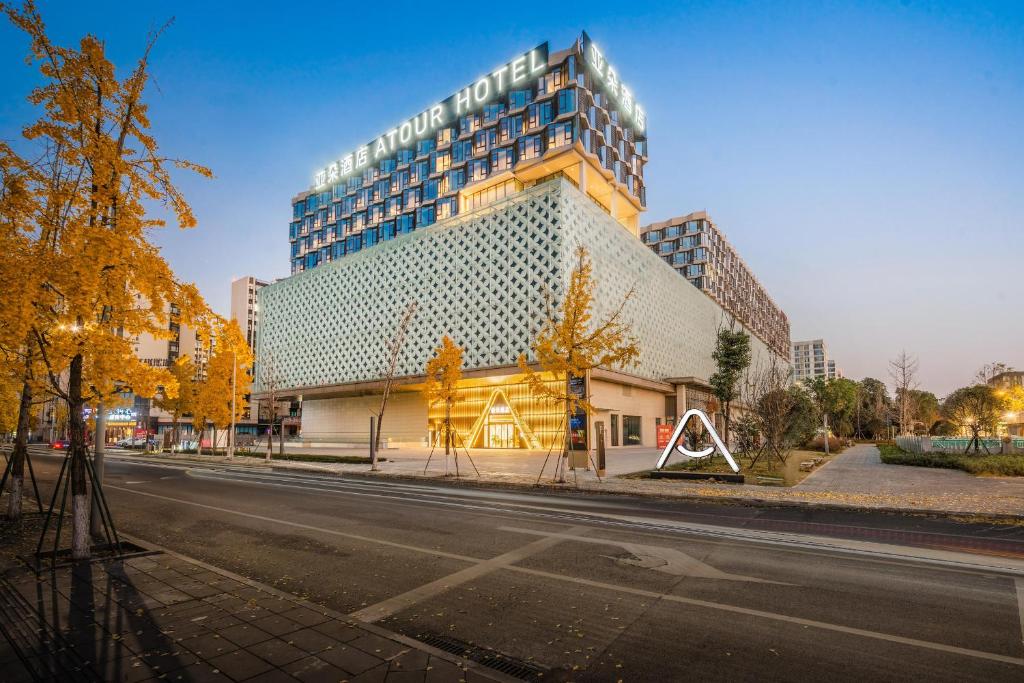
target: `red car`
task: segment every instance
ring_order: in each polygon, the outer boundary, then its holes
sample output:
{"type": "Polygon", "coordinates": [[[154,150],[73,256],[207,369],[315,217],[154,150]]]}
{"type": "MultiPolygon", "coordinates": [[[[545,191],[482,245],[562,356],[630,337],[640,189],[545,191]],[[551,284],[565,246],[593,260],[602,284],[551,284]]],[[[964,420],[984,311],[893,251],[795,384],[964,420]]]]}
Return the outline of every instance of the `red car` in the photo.
{"type": "Polygon", "coordinates": [[[59,439],[52,442],[51,445],[52,449],[57,450],[67,450],[69,447],[69,441],[66,439],[59,439]]]}

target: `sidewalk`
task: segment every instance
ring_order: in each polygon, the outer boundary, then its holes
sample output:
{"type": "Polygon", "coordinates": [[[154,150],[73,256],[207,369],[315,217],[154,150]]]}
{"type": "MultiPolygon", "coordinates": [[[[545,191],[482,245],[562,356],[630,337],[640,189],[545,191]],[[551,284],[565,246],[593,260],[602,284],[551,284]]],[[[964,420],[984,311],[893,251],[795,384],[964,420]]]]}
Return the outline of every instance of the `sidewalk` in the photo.
{"type": "MultiPolygon", "coordinates": [[[[7,528],[0,560],[0,678],[8,682],[36,680],[75,681],[280,681],[423,682],[514,680],[502,674],[378,627],[364,623],[186,557],[159,549],[123,559],[61,565],[36,573],[23,563],[12,563],[12,556],[35,550],[31,530],[12,542],[7,528]]],[[[38,526],[28,517],[22,524],[38,526]]]]}
{"type": "MultiPolygon", "coordinates": [[[[855,461],[878,457],[875,446],[861,443],[835,458],[795,487],[782,487],[625,478],[621,474],[652,469],[658,454],[652,449],[613,451],[608,455],[609,475],[598,480],[594,472],[581,469],[567,473],[567,484],[553,484],[550,461],[538,487],[537,481],[544,454],[471,454],[481,472],[478,478],[464,456],[460,456],[460,479],[444,476],[443,459],[434,461],[424,475],[425,454],[387,450],[388,461],[380,463],[380,472],[370,472],[369,465],[355,464],[273,461],[268,465],[263,458],[236,458],[229,462],[222,456],[152,456],[146,461],[178,461],[220,466],[247,466],[295,472],[389,478],[473,486],[495,486],[521,489],[647,496],[667,499],[698,498],[741,504],[851,508],[959,516],[979,516],[996,519],[1024,519],[1024,478],[973,477],[965,473],[877,463],[877,467],[865,472],[855,461]],[[923,480],[939,483],[924,486],[923,480]]],[[[450,463],[448,470],[454,474],[454,465],[450,463]]]]}

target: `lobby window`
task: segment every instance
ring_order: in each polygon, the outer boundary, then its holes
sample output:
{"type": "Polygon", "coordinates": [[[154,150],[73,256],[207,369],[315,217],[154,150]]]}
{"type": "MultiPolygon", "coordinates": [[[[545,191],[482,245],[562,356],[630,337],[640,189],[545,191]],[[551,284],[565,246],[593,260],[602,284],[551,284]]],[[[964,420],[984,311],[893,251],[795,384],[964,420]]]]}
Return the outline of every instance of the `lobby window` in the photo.
{"type": "Polygon", "coordinates": [[[491,153],[491,168],[492,172],[498,172],[510,169],[514,162],[513,151],[511,147],[506,147],[493,150],[491,153]]]}
{"type": "Polygon", "coordinates": [[[577,100],[575,88],[568,88],[559,91],[556,98],[558,115],[564,114],[568,112],[576,111],[576,107],[577,100]]]}
{"type": "Polygon", "coordinates": [[[421,188],[410,188],[404,192],[404,205],[408,208],[415,208],[420,204],[421,198],[421,188]]]}
{"type": "Polygon", "coordinates": [[[547,148],[552,149],[572,144],[573,138],[573,125],[571,121],[566,122],[553,125],[547,130],[547,148]]]}
{"type": "Polygon", "coordinates": [[[429,206],[421,207],[417,209],[416,218],[416,225],[419,227],[425,227],[434,223],[436,219],[435,207],[433,205],[429,206]]]}
{"type": "Polygon", "coordinates": [[[525,136],[518,141],[518,156],[519,160],[527,160],[539,157],[543,153],[541,136],[537,135],[532,136],[525,136]]]}
{"type": "Polygon", "coordinates": [[[396,221],[396,229],[399,234],[405,234],[413,231],[414,227],[414,215],[411,213],[407,213],[399,216],[396,221]]]}
{"type": "Polygon", "coordinates": [[[454,143],[451,150],[452,160],[453,163],[459,163],[468,160],[472,153],[472,142],[469,140],[462,140],[454,143]]]}
{"type": "Polygon", "coordinates": [[[387,241],[393,239],[396,235],[396,230],[395,221],[387,221],[382,223],[379,230],[380,241],[387,241]]]}
{"type": "Polygon", "coordinates": [[[362,237],[360,233],[355,235],[350,235],[346,241],[346,253],[350,254],[359,251],[362,245],[362,237]]]}
{"type": "Polygon", "coordinates": [[[466,199],[464,211],[472,211],[478,209],[511,196],[522,190],[522,184],[513,178],[502,183],[497,184],[480,191],[466,195],[466,199]]]}
{"type": "Polygon", "coordinates": [[[390,218],[397,216],[402,211],[402,206],[401,197],[391,197],[386,200],[385,207],[385,214],[390,218]]]}
{"type": "Polygon", "coordinates": [[[532,91],[529,89],[522,89],[509,92],[509,108],[512,110],[519,109],[529,104],[532,100],[532,91]]]}
{"type": "Polygon", "coordinates": [[[638,446],[642,444],[641,425],[641,418],[638,416],[623,415],[623,445],[628,446],[638,446]]]}
{"type": "Polygon", "coordinates": [[[499,140],[504,143],[516,139],[522,132],[522,128],[523,120],[521,115],[504,117],[499,124],[499,140]]]}
{"type": "Polygon", "coordinates": [[[527,128],[531,129],[546,125],[552,120],[552,106],[550,101],[531,104],[527,110],[527,128]]]}
{"type": "Polygon", "coordinates": [[[472,182],[483,180],[488,176],[488,161],[484,159],[470,161],[468,166],[469,176],[469,181],[472,182]]]}
{"type": "Polygon", "coordinates": [[[416,154],[419,157],[425,156],[436,149],[436,143],[434,139],[430,138],[421,140],[417,143],[416,154]]]}

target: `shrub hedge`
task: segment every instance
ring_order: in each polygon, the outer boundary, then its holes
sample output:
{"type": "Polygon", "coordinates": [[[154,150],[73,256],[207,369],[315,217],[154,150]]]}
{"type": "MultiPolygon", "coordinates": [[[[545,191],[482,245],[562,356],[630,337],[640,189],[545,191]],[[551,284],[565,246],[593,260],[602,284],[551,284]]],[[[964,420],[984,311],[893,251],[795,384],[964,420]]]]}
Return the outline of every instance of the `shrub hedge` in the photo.
{"type": "Polygon", "coordinates": [[[881,454],[881,460],[888,464],[905,465],[940,468],[959,469],[975,475],[1016,476],[1024,476],[1024,455],[1014,454],[994,454],[928,453],[918,454],[903,451],[890,442],[877,444],[881,454]]]}

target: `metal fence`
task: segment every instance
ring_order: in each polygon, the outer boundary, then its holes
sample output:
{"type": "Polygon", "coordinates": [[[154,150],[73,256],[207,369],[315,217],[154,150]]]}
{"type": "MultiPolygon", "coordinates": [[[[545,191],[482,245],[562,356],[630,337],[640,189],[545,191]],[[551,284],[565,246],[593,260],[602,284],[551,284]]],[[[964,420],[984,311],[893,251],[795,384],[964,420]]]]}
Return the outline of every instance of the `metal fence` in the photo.
{"type": "MultiPolygon", "coordinates": [[[[930,437],[920,436],[897,436],[896,441],[897,446],[904,451],[914,453],[964,453],[971,443],[971,438],[930,437]]],[[[979,454],[985,454],[986,449],[991,453],[1024,453],[1024,438],[1015,438],[1005,442],[998,438],[982,438],[979,444],[979,454]]],[[[970,452],[974,453],[973,446],[970,452]]]]}

